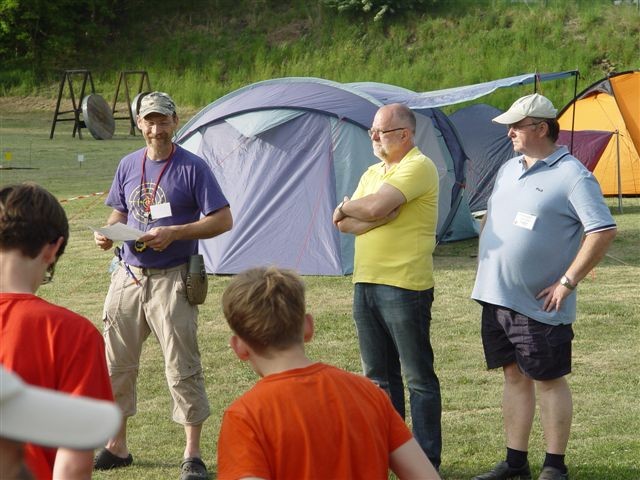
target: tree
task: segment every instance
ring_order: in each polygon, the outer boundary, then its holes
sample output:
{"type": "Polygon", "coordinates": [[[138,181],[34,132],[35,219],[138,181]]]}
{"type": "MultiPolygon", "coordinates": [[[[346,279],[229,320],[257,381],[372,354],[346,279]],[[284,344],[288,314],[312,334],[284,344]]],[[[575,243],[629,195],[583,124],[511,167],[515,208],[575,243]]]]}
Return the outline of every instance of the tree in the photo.
{"type": "Polygon", "coordinates": [[[71,64],[78,60],[77,52],[85,49],[87,45],[96,48],[103,45],[109,33],[120,0],[0,0],[0,58],[5,68],[28,68],[37,73],[56,67],[56,59],[63,58],[71,64]]]}

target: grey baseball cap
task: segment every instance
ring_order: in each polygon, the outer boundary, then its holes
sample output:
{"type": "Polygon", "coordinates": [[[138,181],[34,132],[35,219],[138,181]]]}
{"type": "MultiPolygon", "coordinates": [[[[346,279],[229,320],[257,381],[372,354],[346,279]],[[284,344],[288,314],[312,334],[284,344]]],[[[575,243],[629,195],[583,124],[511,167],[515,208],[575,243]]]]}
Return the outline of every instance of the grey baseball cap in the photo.
{"type": "Polygon", "coordinates": [[[525,96],[515,101],[507,111],[491,120],[495,123],[508,125],[517,123],[527,117],[542,118],[550,119],[551,118],[556,118],[557,111],[549,99],[537,93],[525,96]]]}
{"type": "Polygon", "coordinates": [[[155,91],[144,96],[140,103],[139,116],[143,118],[152,113],[158,113],[167,116],[173,116],[176,112],[175,104],[171,97],[167,93],[155,91]]]}

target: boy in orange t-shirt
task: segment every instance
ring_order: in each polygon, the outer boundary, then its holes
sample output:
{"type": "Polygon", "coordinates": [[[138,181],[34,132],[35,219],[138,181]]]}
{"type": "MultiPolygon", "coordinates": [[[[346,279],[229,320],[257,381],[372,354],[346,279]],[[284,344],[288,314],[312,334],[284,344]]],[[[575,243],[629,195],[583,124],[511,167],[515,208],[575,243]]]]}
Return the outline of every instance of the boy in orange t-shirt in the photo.
{"type": "Polygon", "coordinates": [[[235,277],[222,296],[224,313],[233,332],[230,343],[237,357],[248,362],[261,379],[224,412],[218,444],[218,479],[260,478],[264,479],[313,478],[387,479],[389,467],[400,478],[440,479],[437,473],[393,406],[385,392],[367,379],[325,364],[313,362],[305,355],[304,344],[312,338],[314,330],[313,317],[306,313],[303,282],[294,272],[270,267],[249,270],[235,277]]]}

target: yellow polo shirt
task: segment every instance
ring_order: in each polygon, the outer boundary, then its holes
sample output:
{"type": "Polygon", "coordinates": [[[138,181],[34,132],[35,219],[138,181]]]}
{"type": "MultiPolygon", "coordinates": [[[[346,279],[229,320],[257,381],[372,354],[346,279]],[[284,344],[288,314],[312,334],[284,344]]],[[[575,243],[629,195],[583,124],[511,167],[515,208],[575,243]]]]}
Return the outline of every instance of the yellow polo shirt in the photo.
{"type": "Polygon", "coordinates": [[[364,173],[352,198],[357,199],[376,192],[386,183],[400,190],[408,201],[401,206],[398,217],[386,224],[356,236],[353,283],[370,283],[390,285],[412,290],[425,290],[434,286],[432,253],[435,247],[435,238],[437,223],[438,194],[439,182],[437,169],[433,162],[415,147],[397,164],[385,173],[383,162],[372,166],[364,173]]]}

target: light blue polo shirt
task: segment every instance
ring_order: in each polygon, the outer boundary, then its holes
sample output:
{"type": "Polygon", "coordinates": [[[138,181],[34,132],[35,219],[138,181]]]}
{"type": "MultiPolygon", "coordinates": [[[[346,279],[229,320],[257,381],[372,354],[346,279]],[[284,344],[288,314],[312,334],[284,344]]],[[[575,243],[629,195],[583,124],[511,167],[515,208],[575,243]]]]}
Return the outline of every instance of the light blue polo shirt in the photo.
{"type": "Polygon", "coordinates": [[[562,146],[547,158],[536,162],[531,168],[525,170],[523,156],[515,157],[503,165],[497,174],[492,195],[488,203],[487,219],[479,241],[478,269],[472,296],[475,300],[509,308],[541,322],[553,325],[574,323],[576,316],[576,291],[572,292],[563,303],[559,311],[544,312],[543,307],[544,300],[535,298],[540,291],[558,281],[573,261],[581,245],[583,235],[616,227],[615,222],[604,200],[598,182],[588,170],[562,146]]]}

